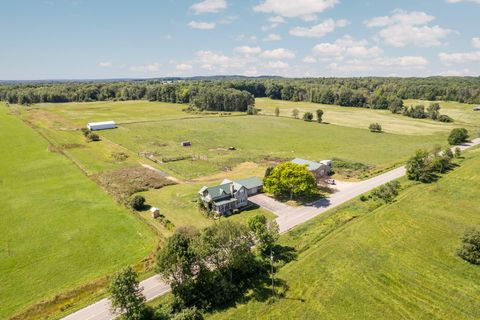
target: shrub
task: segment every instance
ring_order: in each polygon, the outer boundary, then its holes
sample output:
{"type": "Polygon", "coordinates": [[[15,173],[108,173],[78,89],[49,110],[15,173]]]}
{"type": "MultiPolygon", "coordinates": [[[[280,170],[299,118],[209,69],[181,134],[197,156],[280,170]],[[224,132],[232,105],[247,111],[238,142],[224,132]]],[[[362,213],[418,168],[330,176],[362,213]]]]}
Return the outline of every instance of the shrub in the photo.
{"type": "Polygon", "coordinates": [[[127,154],[123,152],[112,152],[111,155],[112,158],[118,161],[124,161],[129,158],[128,154],[127,154]]]}
{"type": "Polygon", "coordinates": [[[384,201],[385,203],[389,203],[393,202],[393,201],[398,194],[398,192],[401,186],[399,182],[397,181],[392,181],[375,189],[371,192],[371,196],[376,199],[384,201]]]}
{"type": "Polygon", "coordinates": [[[468,132],[465,128],[456,128],[452,130],[448,138],[448,141],[450,145],[458,145],[463,143],[467,141],[468,137],[469,137],[468,132]]]}
{"type": "Polygon", "coordinates": [[[247,114],[250,115],[255,115],[259,112],[258,111],[255,107],[256,106],[249,105],[247,108],[247,114]]]}
{"type": "Polygon", "coordinates": [[[404,107],[403,104],[403,100],[397,97],[393,96],[388,99],[388,109],[393,113],[401,113],[404,107]]]}
{"type": "Polygon", "coordinates": [[[322,122],[322,118],[324,113],[324,111],[320,109],[317,109],[316,112],[317,118],[317,122],[320,123],[322,122]]]}
{"type": "Polygon", "coordinates": [[[280,113],[280,111],[278,107],[276,107],[275,110],[275,116],[278,117],[279,117],[280,113]]]}
{"type": "Polygon", "coordinates": [[[306,121],[312,121],[313,119],[313,114],[310,112],[305,112],[303,116],[303,120],[306,121]]]}
{"type": "Polygon", "coordinates": [[[292,110],[292,116],[296,119],[298,119],[299,114],[299,110],[295,108],[295,109],[292,110]]]}
{"type": "Polygon", "coordinates": [[[372,123],[369,125],[369,129],[371,132],[380,133],[382,132],[382,128],[380,124],[378,123],[372,123]]]}
{"type": "Polygon", "coordinates": [[[364,202],[368,200],[368,197],[364,195],[361,195],[360,198],[361,201],[364,202]]]}
{"type": "Polygon", "coordinates": [[[133,209],[138,211],[143,209],[146,201],[144,197],[140,195],[136,195],[132,197],[130,201],[130,207],[133,209]]]}
{"type": "Polygon", "coordinates": [[[437,120],[441,122],[448,123],[450,123],[454,121],[452,118],[447,115],[440,115],[437,120]]]}
{"type": "Polygon", "coordinates": [[[462,237],[461,242],[462,242],[460,247],[457,251],[457,254],[463,259],[471,263],[476,265],[480,265],[480,230],[472,228],[467,230],[462,237]]]}
{"type": "Polygon", "coordinates": [[[458,147],[456,147],[454,151],[456,159],[457,157],[458,159],[461,155],[461,149],[458,147]]]}

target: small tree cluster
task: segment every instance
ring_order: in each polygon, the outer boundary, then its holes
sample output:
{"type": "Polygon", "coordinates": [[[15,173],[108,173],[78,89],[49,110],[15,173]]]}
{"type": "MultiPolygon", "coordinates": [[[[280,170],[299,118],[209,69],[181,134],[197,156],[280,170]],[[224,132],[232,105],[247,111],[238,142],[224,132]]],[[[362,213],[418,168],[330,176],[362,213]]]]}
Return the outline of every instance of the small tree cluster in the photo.
{"type": "Polygon", "coordinates": [[[195,307],[201,310],[210,310],[217,307],[225,306],[243,295],[255,282],[260,277],[266,277],[267,273],[264,263],[257,259],[251,249],[255,242],[254,236],[251,230],[242,224],[229,221],[222,221],[199,232],[193,229],[179,229],[167,242],[158,254],[157,261],[157,270],[165,280],[170,283],[174,299],[173,309],[177,312],[186,308],[195,307]]]}
{"type": "Polygon", "coordinates": [[[399,191],[401,187],[400,183],[397,181],[392,181],[373,190],[370,195],[372,199],[380,200],[386,203],[391,203],[398,195],[399,191]]]}
{"type": "Polygon", "coordinates": [[[413,118],[421,119],[425,118],[429,118],[436,121],[445,122],[453,122],[452,118],[446,115],[441,115],[440,112],[441,107],[439,103],[432,103],[425,109],[425,105],[419,105],[407,107],[403,108],[403,115],[413,118]]]}
{"type": "Polygon", "coordinates": [[[314,194],[317,192],[315,177],[308,171],[307,167],[289,162],[285,162],[276,166],[264,180],[264,186],[265,190],[277,197],[280,196],[286,196],[288,195],[291,200],[295,196],[306,196],[314,194]]]}
{"type": "Polygon", "coordinates": [[[451,168],[451,162],[454,156],[453,152],[449,149],[447,149],[442,152],[437,148],[432,154],[425,150],[418,150],[415,155],[408,160],[406,166],[407,175],[408,179],[412,180],[419,181],[426,183],[433,181],[435,177],[435,173],[443,173],[451,168]]]}
{"type": "Polygon", "coordinates": [[[378,123],[371,123],[369,126],[369,130],[372,132],[377,133],[381,133],[382,131],[382,126],[378,123]]]}
{"type": "Polygon", "coordinates": [[[100,139],[99,135],[95,133],[87,128],[83,128],[81,129],[84,136],[88,142],[96,141],[100,141],[100,139]]]}
{"type": "Polygon", "coordinates": [[[463,259],[471,263],[476,265],[480,265],[480,229],[471,228],[466,231],[463,236],[461,240],[461,247],[457,250],[457,254],[463,259]]]}
{"type": "Polygon", "coordinates": [[[469,137],[469,135],[468,131],[464,128],[454,128],[451,132],[448,138],[448,141],[450,145],[459,145],[467,141],[469,137]]]}
{"type": "Polygon", "coordinates": [[[313,120],[313,114],[310,112],[305,112],[303,116],[303,120],[306,121],[310,122],[311,121],[313,120]]]}

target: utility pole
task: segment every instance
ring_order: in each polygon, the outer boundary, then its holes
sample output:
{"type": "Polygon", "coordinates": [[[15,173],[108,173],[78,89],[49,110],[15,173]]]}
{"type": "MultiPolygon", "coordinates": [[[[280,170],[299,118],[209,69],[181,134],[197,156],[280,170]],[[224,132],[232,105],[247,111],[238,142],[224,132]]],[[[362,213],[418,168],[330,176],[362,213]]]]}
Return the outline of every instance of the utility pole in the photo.
{"type": "Polygon", "coordinates": [[[273,264],[274,260],[273,250],[269,250],[272,252],[270,252],[271,268],[272,287],[272,296],[276,296],[275,292],[274,273],[274,268],[273,264]]]}

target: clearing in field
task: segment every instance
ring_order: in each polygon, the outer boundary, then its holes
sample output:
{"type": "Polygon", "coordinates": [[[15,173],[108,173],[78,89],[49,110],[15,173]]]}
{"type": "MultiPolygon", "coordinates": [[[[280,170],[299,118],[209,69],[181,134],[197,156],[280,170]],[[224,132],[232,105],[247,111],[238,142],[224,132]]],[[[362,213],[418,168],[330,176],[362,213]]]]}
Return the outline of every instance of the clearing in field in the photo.
{"type": "Polygon", "coordinates": [[[0,299],[1,303],[0,318],[6,318],[41,299],[50,298],[61,292],[105,276],[127,264],[133,264],[138,262],[152,251],[156,242],[150,229],[125,209],[118,205],[92,181],[87,178],[74,164],[59,153],[50,151],[47,142],[15,116],[9,115],[6,106],[0,105],[0,134],[1,138],[0,177],[0,191],[2,195],[0,202],[0,283],[0,299]]]}
{"type": "Polygon", "coordinates": [[[480,225],[480,208],[478,194],[480,187],[480,148],[465,153],[467,158],[459,167],[432,185],[414,185],[403,192],[395,203],[370,212],[365,203],[357,200],[312,221],[282,236],[283,244],[295,247],[300,254],[297,260],[282,267],[276,277],[285,281],[289,287],[284,298],[272,303],[252,301],[213,315],[210,319],[347,319],[383,319],[387,313],[389,319],[480,319],[480,301],[477,296],[480,291],[480,269],[457,257],[455,253],[461,236],[466,228],[480,225]]]}

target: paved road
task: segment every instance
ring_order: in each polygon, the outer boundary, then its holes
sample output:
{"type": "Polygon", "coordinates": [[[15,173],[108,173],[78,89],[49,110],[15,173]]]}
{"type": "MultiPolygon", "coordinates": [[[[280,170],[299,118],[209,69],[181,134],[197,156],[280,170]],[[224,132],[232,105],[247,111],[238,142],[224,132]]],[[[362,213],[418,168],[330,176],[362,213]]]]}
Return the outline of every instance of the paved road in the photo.
{"type": "MultiPolygon", "coordinates": [[[[257,195],[249,198],[249,200],[272,212],[278,216],[276,220],[279,225],[280,232],[285,232],[296,226],[313,218],[328,210],[346,202],[381,185],[399,178],[405,175],[405,167],[401,167],[370,179],[359,182],[346,185],[327,199],[323,199],[308,206],[296,207],[292,207],[276,201],[263,195],[257,195]]],[[[110,305],[108,299],[103,299],[98,302],[76,312],[62,319],[65,320],[110,320],[115,319],[116,315],[109,313],[110,305]]],[[[140,284],[144,289],[143,293],[149,301],[170,291],[170,287],[166,284],[162,283],[161,278],[157,275],[140,282],[140,284]]],[[[480,137],[459,147],[462,151],[476,145],[480,145],[480,137]]]]}

